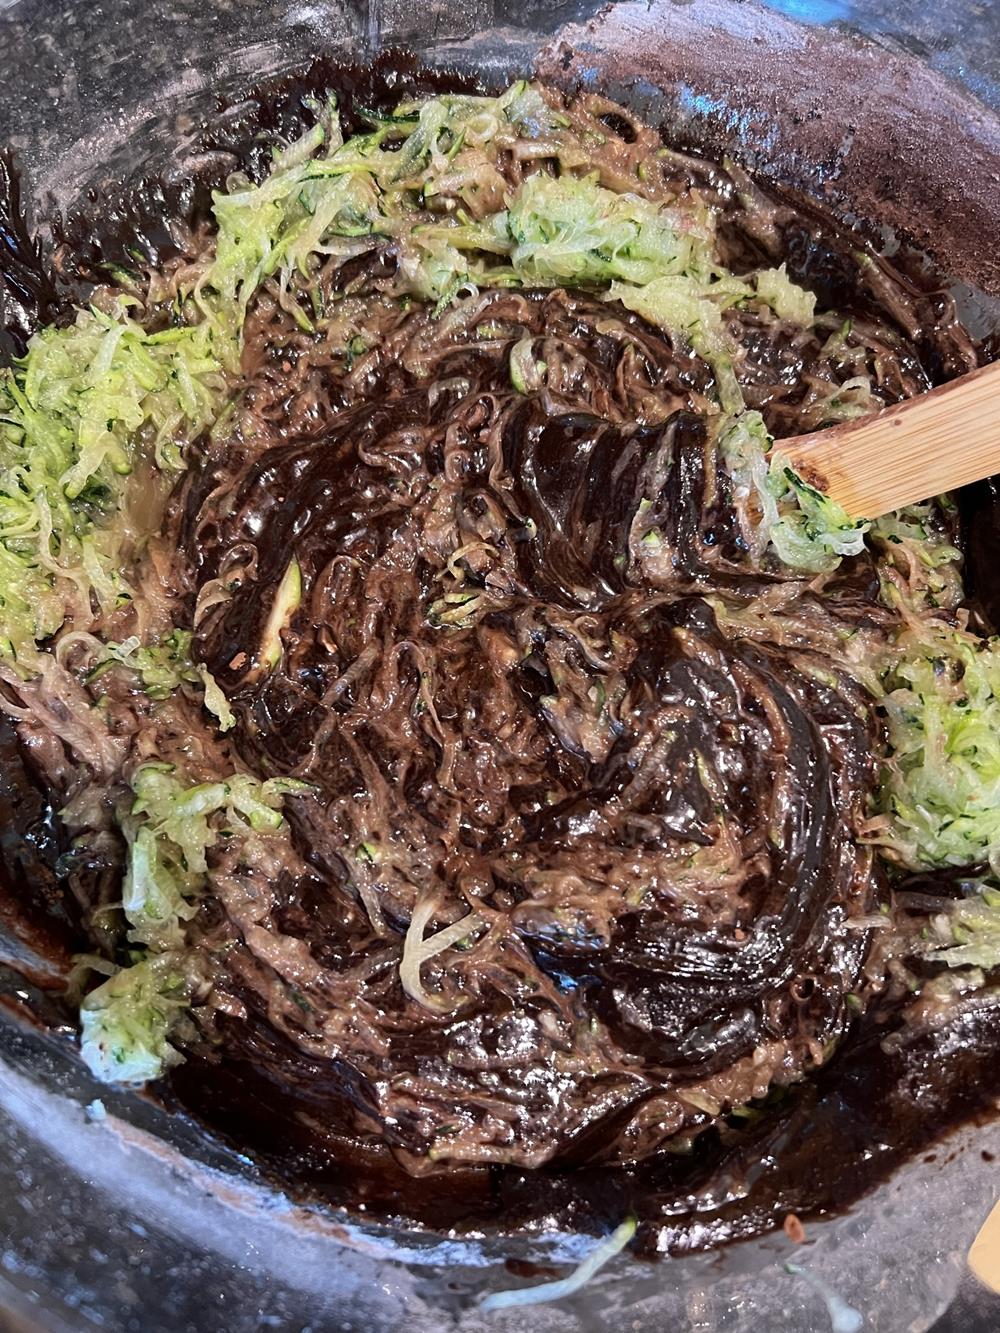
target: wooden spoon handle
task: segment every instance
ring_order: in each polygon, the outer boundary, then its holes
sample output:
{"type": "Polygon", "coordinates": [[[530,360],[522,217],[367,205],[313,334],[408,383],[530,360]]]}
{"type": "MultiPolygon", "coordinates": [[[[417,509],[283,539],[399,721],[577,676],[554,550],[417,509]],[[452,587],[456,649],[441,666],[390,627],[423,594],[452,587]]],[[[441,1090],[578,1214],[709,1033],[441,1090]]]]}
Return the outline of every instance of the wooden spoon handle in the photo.
{"type": "Polygon", "coordinates": [[[999,361],[865,419],[777,442],[775,446],[807,482],[839,502],[851,516],[871,518],[1000,472],[1000,365],[999,361]]]}

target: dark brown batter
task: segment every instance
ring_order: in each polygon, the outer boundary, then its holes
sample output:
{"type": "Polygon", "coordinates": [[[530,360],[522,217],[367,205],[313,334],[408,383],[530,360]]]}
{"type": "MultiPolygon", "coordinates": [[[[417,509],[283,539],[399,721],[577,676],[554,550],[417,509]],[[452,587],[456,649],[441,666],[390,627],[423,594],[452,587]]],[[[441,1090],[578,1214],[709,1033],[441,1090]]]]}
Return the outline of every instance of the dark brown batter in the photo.
{"type": "Polygon", "coordinates": [[[741,1104],[817,1061],[846,1023],[845,994],[864,989],[865,932],[840,929],[872,901],[871,855],[849,841],[873,770],[862,692],[811,654],[727,637],[700,589],[743,591],[721,464],[706,478],[706,434],[699,418],[682,409],[644,426],[642,392],[662,413],[666,386],[684,403],[692,373],[634,316],[618,326],[601,302],[542,293],[481,297],[474,318],[444,337],[421,313],[406,320],[364,380],[365,401],[329,414],[317,409],[307,435],[260,451],[233,478],[227,458],[186,495],[184,540],[198,586],[220,576],[220,553],[255,551],[256,576],[198,625],[199,650],[238,712],[237,745],[255,767],[317,784],[290,812],[300,851],[317,873],[274,905],[281,932],[306,941],[323,974],[302,979],[291,957],[282,978],[237,991],[255,1009],[277,984],[298,988],[285,1033],[307,1055],[345,1061],[361,1095],[360,1132],[388,1140],[414,1170],[460,1161],[543,1165],[577,1152],[584,1136],[606,1161],[641,1158],[721,1105],[741,1104]],[[425,1003],[414,1004],[399,984],[400,936],[428,894],[427,933],[477,913],[467,952],[424,968],[425,1003]],[[290,555],[302,569],[302,606],[289,620],[280,667],[263,674],[245,649],[261,635],[290,555]],[[506,359],[525,332],[538,338],[550,373],[547,394],[525,398],[510,386],[506,359]],[[437,353],[414,377],[405,367],[425,343],[437,353]],[[329,1032],[331,1009],[353,1020],[329,1032]]]}
{"type": "MultiPolygon", "coordinates": [[[[698,411],[712,386],[709,368],[634,314],[576,291],[486,292],[440,317],[388,300],[396,262],[391,247],[323,274],[357,340],[304,336],[278,302],[262,297],[247,325],[241,428],[233,439],[203,443],[169,510],[164,549],[178,553],[171,590],[196,626],[196,650],[237,714],[232,750],[252,772],[310,783],[286,804],[296,856],[247,874],[203,904],[194,929],[221,949],[213,1004],[200,1009],[166,1093],[311,1195],[440,1226],[514,1226],[548,1217],[593,1227],[635,1209],[660,1249],[714,1243],[852,1198],[947,1122],[983,1107],[996,1089],[993,1014],[957,1015],[947,1057],[941,1032],[917,1028],[884,1051],[907,997],[890,980],[873,918],[895,898],[861,835],[881,727],[869,697],[831,645],[886,625],[873,557],[865,552],[818,582],[748,571],[728,476],[698,411]],[[511,383],[510,353],[528,337],[546,380],[519,393],[511,383]],[[449,946],[400,971],[404,954],[443,930],[449,946]],[[285,609],[275,601],[293,563],[302,587],[285,609]]],[[[698,163],[689,168],[725,200],[728,261],[737,272],[767,253],[854,322],[853,340],[888,403],[974,363],[977,352],[943,304],[885,267],[863,282],[834,224],[698,163]]],[[[732,311],[743,394],[777,436],[811,428],[820,396],[846,379],[823,341],[732,311]]],[[[78,902],[105,895],[116,864],[72,865],[27,779],[12,777],[8,799],[49,877],[62,870],[78,902]]]]}

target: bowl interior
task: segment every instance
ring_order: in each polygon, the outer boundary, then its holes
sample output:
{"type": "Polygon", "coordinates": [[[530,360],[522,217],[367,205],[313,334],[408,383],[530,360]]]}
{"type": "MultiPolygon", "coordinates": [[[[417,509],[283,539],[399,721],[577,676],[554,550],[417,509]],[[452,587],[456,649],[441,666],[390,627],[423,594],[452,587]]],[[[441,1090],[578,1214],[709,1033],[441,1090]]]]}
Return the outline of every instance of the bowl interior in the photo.
{"type": "MultiPolygon", "coordinates": [[[[825,24],[804,25],[758,5],[711,0],[609,5],[459,1],[418,7],[398,0],[315,4],[280,0],[247,10],[224,0],[125,0],[111,25],[72,5],[25,0],[0,13],[8,38],[0,58],[0,121],[24,169],[26,198],[37,220],[102,215],[108,226],[128,226],[146,205],[135,183],[152,176],[165,182],[167,203],[181,206],[223,181],[240,156],[263,84],[281,122],[280,80],[322,56],[363,61],[381,48],[405,42],[420,65],[457,71],[496,85],[530,70],[555,83],[599,87],[666,128],[677,143],[716,157],[731,155],[764,175],[813,197],[902,256],[911,244],[950,276],[966,317],[986,336],[995,326],[1000,268],[992,237],[1000,220],[1000,124],[986,108],[910,53],[889,51],[825,24]]],[[[251,1163],[140,1096],[100,1089],[78,1065],[53,995],[58,979],[33,955],[31,937],[14,925],[0,929],[0,1103],[0,1187],[11,1202],[0,1214],[4,1279],[53,1328],[217,1329],[223,1316],[228,1333],[261,1326],[388,1330],[405,1318],[414,1330],[482,1328],[475,1297],[510,1284],[506,1259],[560,1263],[580,1256],[588,1241],[555,1231],[514,1242],[421,1234],[300,1208],[260,1183],[251,1163]],[[46,1034],[23,1020],[29,1010],[50,1021],[46,1034]]],[[[563,1306],[529,1312],[528,1325],[539,1330],[820,1328],[830,1319],[824,1282],[873,1329],[927,1328],[954,1293],[972,1236],[994,1199],[979,1153],[1000,1146],[1000,1126],[962,1130],[930,1160],[912,1162],[849,1214],[809,1227],[813,1245],[800,1254],[781,1236],[654,1266],[623,1260],[563,1306]],[[888,1278],[901,1252],[909,1255],[907,1283],[888,1278]],[[793,1257],[806,1276],[784,1270],[793,1257]]]]}

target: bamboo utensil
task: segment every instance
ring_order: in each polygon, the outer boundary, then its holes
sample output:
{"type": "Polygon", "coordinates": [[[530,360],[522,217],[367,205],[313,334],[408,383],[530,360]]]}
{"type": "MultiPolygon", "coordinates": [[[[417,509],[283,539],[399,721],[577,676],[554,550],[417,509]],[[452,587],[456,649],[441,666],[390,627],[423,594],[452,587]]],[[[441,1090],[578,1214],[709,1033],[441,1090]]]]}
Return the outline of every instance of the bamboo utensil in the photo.
{"type": "Polygon", "coordinates": [[[776,446],[805,481],[840,503],[851,516],[868,519],[1000,472],[1000,362],[973,371],[958,379],[870,417],[778,442],[776,446]]]}
{"type": "Polygon", "coordinates": [[[974,1241],[968,1256],[969,1266],[979,1280],[993,1291],[1000,1293],[1000,1203],[993,1210],[974,1241]]]}

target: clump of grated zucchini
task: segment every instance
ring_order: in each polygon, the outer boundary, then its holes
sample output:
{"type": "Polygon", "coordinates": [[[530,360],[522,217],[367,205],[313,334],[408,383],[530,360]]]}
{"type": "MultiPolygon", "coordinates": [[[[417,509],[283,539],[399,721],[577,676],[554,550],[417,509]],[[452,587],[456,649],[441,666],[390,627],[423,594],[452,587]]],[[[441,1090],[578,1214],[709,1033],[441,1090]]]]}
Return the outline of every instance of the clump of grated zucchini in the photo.
{"type": "Polygon", "coordinates": [[[171,1030],[183,1014],[203,967],[198,955],[187,950],[186,925],[195,915],[210,874],[209,853],[221,840],[232,846],[237,839],[246,847],[254,838],[277,833],[282,827],[281,805],[286,795],[307,790],[307,784],[290,779],[259,780],[237,773],[223,780],[189,785],[168,764],[148,763],[139,768],[132,781],[133,802],[120,821],[128,848],[122,905],[128,925],[128,939],[138,960],[113,974],[85,998],[81,1011],[83,1057],[97,1077],[110,1082],[140,1082],[156,1077],[179,1057],[167,1041],[171,1030]]]}

